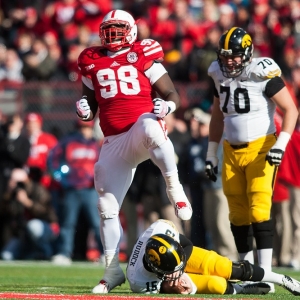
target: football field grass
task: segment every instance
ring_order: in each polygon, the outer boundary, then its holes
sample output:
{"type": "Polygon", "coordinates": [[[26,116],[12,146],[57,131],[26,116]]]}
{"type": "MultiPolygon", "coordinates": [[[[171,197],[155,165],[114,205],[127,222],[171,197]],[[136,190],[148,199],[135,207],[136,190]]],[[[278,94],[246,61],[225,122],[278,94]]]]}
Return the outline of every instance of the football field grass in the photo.
{"type": "MultiPolygon", "coordinates": [[[[102,265],[96,263],[86,262],[75,262],[70,266],[66,267],[53,265],[49,262],[36,262],[22,261],[8,262],[0,261],[0,299],[15,299],[66,300],[83,300],[106,299],[111,300],[134,299],[148,300],[157,299],[191,299],[195,298],[202,299],[206,298],[213,299],[280,299],[289,300],[296,297],[277,285],[275,294],[261,295],[190,295],[186,296],[176,295],[141,295],[132,293],[127,282],[120,287],[115,288],[112,293],[104,295],[95,295],[91,294],[91,289],[97,284],[103,273],[104,269],[102,265]]],[[[300,272],[293,271],[289,269],[278,268],[273,271],[291,276],[300,281],[300,272]]],[[[122,266],[124,270],[126,266],[124,263],[122,266]]]]}

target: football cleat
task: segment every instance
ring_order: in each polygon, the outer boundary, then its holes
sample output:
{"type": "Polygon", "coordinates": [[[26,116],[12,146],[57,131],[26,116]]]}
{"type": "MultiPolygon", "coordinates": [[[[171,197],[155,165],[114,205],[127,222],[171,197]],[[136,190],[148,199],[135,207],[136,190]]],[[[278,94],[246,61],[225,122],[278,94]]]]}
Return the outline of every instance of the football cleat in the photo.
{"type": "Polygon", "coordinates": [[[100,281],[98,285],[93,288],[92,293],[97,294],[104,294],[108,293],[117,286],[119,286],[125,283],[125,276],[121,268],[120,267],[116,269],[106,269],[105,272],[104,276],[100,281]]]}
{"type": "Polygon", "coordinates": [[[267,283],[259,282],[249,283],[240,284],[238,285],[242,288],[239,294],[249,294],[264,295],[269,293],[270,291],[270,287],[267,283]]]}
{"type": "Polygon", "coordinates": [[[286,275],[284,275],[281,286],[293,294],[293,295],[298,296],[300,295],[300,282],[286,275]]]}
{"type": "Polygon", "coordinates": [[[175,205],[175,212],[176,216],[182,220],[187,220],[191,219],[192,214],[192,210],[191,206],[189,202],[177,202],[175,205]]]}

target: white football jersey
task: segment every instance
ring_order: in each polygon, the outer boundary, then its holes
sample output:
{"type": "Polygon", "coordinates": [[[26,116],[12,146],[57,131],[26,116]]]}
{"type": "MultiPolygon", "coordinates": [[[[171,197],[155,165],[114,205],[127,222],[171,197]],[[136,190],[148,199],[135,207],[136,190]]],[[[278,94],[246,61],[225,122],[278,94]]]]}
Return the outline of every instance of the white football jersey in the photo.
{"type": "Polygon", "coordinates": [[[276,133],[276,128],[274,122],[274,115],[276,107],[275,103],[265,95],[265,90],[267,82],[272,78],[277,76],[281,76],[281,71],[278,65],[273,59],[265,57],[253,58],[251,63],[244,69],[241,75],[235,78],[227,78],[223,76],[217,61],[212,62],[208,70],[208,75],[212,77],[214,83],[219,95],[220,103],[220,109],[223,113],[224,117],[224,128],[225,138],[232,144],[239,144],[252,141],[269,134],[276,133]]]}
{"type": "Polygon", "coordinates": [[[143,259],[145,252],[145,247],[147,242],[150,237],[156,234],[166,234],[172,236],[179,243],[179,233],[175,226],[171,221],[161,219],[155,222],[140,235],[138,239],[133,248],[133,250],[128,263],[126,272],[127,274],[127,279],[129,282],[132,292],[137,293],[141,293],[154,294],[159,292],[161,283],[162,281],[157,278],[155,274],[146,270],[143,263],[143,259]]]}

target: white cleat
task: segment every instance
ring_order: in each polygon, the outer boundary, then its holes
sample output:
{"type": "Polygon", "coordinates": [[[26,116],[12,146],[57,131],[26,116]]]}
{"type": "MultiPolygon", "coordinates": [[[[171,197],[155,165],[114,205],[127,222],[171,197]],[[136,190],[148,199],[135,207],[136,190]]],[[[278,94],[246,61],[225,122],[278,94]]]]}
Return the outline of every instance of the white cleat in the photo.
{"type": "Polygon", "coordinates": [[[175,205],[175,212],[176,216],[182,220],[187,220],[191,219],[192,215],[192,210],[191,206],[189,202],[177,202],[175,205]]]}
{"type": "Polygon", "coordinates": [[[270,287],[267,283],[259,282],[252,282],[254,283],[251,283],[237,284],[242,288],[239,294],[249,294],[264,295],[269,293],[270,291],[270,287]]]}
{"type": "Polygon", "coordinates": [[[300,295],[300,282],[286,275],[284,275],[281,286],[293,294],[293,295],[298,296],[300,295]]]}
{"type": "Polygon", "coordinates": [[[121,268],[120,267],[116,269],[106,269],[103,279],[101,279],[98,285],[93,288],[92,293],[97,294],[104,294],[108,293],[117,286],[119,286],[125,283],[125,276],[121,268]]]}

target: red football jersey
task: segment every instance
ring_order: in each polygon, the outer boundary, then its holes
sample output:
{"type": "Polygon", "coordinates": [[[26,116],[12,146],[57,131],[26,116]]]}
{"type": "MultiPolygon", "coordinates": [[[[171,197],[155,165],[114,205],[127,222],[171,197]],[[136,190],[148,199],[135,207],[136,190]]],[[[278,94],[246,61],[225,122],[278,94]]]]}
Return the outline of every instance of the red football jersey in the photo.
{"type": "Polygon", "coordinates": [[[153,108],[152,100],[154,96],[152,88],[149,80],[144,72],[151,66],[154,61],[161,61],[164,55],[161,45],[156,41],[148,39],[133,43],[128,51],[112,56],[107,56],[106,50],[101,47],[91,47],[84,50],[80,55],[78,59],[78,66],[82,75],[89,78],[92,82],[98,104],[100,124],[104,136],[116,135],[128,131],[142,113],[152,112],[153,108]]]}
{"type": "Polygon", "coordinates": [[[55,136],[49,133],[45,132],[41,132],[38,136],[33,139],[32,138],[30,139],[31,143],[31,145],[30,154],[28,159],[27,164],[29,167],[36,167],[40,168],[43,172],[45,172],[47,168],[47,159],[49,151],[56,145],[58,141],[57,140],[55,136]]]}

